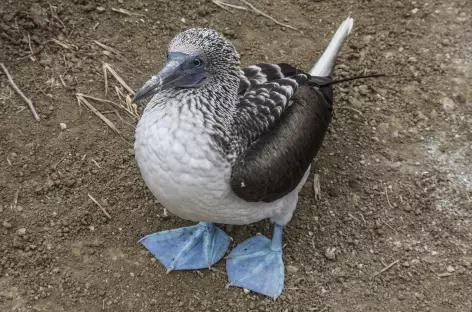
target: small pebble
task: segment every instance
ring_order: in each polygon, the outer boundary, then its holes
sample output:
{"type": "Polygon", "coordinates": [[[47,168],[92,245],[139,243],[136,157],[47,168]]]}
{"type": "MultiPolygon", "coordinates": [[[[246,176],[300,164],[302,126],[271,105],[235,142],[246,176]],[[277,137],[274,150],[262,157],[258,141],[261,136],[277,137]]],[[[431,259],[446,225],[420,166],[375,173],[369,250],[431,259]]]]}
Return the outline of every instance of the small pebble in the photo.
{"type": "Polygon", "coordinates": [[[103,13],[105,10],[105,8],[101,6],[100,6],[96,8],[99,13],[103,13]]]}
{"type": "Polygon", "coordinates": [[[245,288],[243,290],[244,294],[249,294],[250,292],[250,290],[245,288]]]}
{"type": "Polygon", "coordinates": [[[21,236],[26,234],[26,229],[24,228],[20,228],[17,230],[17,234],[21,236]]]}
{"type": "Polygon", "coordinates": [[[406,299],[406,298],[405,294],[401,293],[397,296],[397,297],[398,300],[402,301],[406,299]]]}
{"type": "Polygon", "coordinates": [[[67,125],[64,123],[60,123],[60,127],[62,131],[63,130],[67,129],[67,125]]]}
{"type": "Polygon", "coordinates": [[[444,98],[443,98],[441,102],[442,102],[443,108],[445,111],[449,112],[455,109],[455,104],[453,100],[450,98],[446,97],[444,98]]]}
{"type": "Polygon", "coordinates": [[[454,266],[450,265],[446,268],[447,272],[451,273],[455,272],[455,270],[454,266]]]}
{"type": "Polygon", "coordinates": [[[334,248],[327,248],[324,254],[327,259],[331,260],[335,260],[336,258],[336,252],[335,254],[336,248],[332,247],[334,248]]]}
{"type": "Polygon", "coordinates": [[[416,293],[414,294],[416,298],[420,301],[423,301],[425,298],[426,297],[422,294],[420,293],[416,293]]]}
{"type": "Polygon", "coordinates": [[[287,268],[287,272],[293,274],[297,272],[298,270],[298,268],[294,266],[290,265],[288,265],[287,268]]]}
{"type": "Polygon", "coordinates": [[[3,221],[2,225],[5,229],[9,229],[12,228],[12,224],[10,222],[4,221],[3,221]]]}

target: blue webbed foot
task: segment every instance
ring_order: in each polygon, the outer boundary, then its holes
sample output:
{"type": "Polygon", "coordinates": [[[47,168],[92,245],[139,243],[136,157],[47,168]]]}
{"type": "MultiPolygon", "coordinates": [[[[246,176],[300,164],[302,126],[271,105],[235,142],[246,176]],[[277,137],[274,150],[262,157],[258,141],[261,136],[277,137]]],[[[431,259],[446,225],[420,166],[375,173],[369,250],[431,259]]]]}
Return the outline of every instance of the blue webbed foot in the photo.
{"type": "Polygon", "coordinates": [[[241,243],[233,249],[227,258],[227,272],[229,280],[228,286],[235,286],[245,288],[258,293],[274,298],[278,297],[282,292],[284,285],[284,266],[282,258],[282,226],[276,224],[274,230],[272,241],[263,235],[258,235],[247,240],[241,243]]]}
{"type": "Polygon", "coordinates": [[[229,246],[231,239],[225,232],[217,227],[212,223],[201,222],[194,226],[184,227],[176,229],[150,234],[144,237],[139,241],[165,266],[168,272],[175,270],[191,270],[209,268],[220,260],[224,255],[229,246]]]}

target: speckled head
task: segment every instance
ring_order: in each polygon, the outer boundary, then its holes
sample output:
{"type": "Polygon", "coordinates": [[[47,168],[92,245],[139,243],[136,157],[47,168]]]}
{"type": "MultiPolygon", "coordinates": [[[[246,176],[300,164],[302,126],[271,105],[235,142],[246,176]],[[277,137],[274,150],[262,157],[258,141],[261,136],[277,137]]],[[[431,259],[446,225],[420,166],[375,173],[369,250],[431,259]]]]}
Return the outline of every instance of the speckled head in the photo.
{"type": "Polygon", "coordinates": [[[169,45],[168,53],[183,53],[193,57],[198,57],[202,59],[208,71],[218,73],[216,72],[226,73],[231,70],[239,68],[240,62],[240,57],[233,44],[216,31],[211,29],[203,28],[192,28],[182,32],[173,38],[169,45]]]}
{"type": "Polygon", "coordinates": [[[141,89],[137,91],[133,100],[135,102],[155,94],[162,90],[171,89],[181,89],[198,88],[210,82],[214,83],[219,81],[224,83],[232,80],[239,79],[240,69],[240,57],[235,48],[234,45],[214,30],[202,28],[193,28],[182,32],[172,39],[169,45],[167,60],[162,70],[145,84],[141,89]]]}

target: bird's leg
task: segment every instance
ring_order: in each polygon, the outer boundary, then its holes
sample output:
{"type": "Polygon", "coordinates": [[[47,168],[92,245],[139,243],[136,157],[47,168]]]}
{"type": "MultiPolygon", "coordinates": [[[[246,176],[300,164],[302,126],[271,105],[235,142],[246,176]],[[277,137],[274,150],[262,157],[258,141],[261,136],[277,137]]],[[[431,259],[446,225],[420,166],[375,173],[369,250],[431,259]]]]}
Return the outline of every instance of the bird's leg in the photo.
{"type": "Polygon", "coordinates": [[[229,280],[228,286],[235,286],[245,288],[264,295],[274,298],[280,296],[284,285],[284,266],[282,258],[282,237],[283,227],[275,223],[272,240],[260,234],[241,243],[233,249],[227,258],[227,272],[229,280]]]}
{"type": "Polygon", "coordinates": [[[220,260],[224,255],[230,243],[231,239],[227,234],[212,223],[201,222],[194,226],[184,227],[176,229],[150,234],[142,238],[140,241],[166,268],[169,272],[173,270],[191,270],[209,268],[220,260]]]}

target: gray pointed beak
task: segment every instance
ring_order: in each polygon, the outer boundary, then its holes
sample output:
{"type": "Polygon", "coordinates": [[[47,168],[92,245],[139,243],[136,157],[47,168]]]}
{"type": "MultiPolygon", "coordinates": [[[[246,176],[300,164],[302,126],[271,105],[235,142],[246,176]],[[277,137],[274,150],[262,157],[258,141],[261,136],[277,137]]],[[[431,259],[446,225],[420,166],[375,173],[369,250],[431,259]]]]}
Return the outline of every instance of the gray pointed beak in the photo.
{"type": "Polygon", "coordinates": [[[150,80],[145,83],[135,94],[131,102],[134,103],[150,97],[154,95],[160,91],[167,88],[171,86],[173,81],[177,79],[182,75],[179,69],[181,63],[175,60],[169,60],[165,65],[158,75],[153,76],[150,80]]]}
{"type": "Polygon", "coordinates": [[[132,100],[132,103],[135,103],[153,95],[159,91],[160,90],[160,86],[162,86],[162,79],[158,76],[153,76],[150,80],[145,83],[135,94],[132,100]]]}

